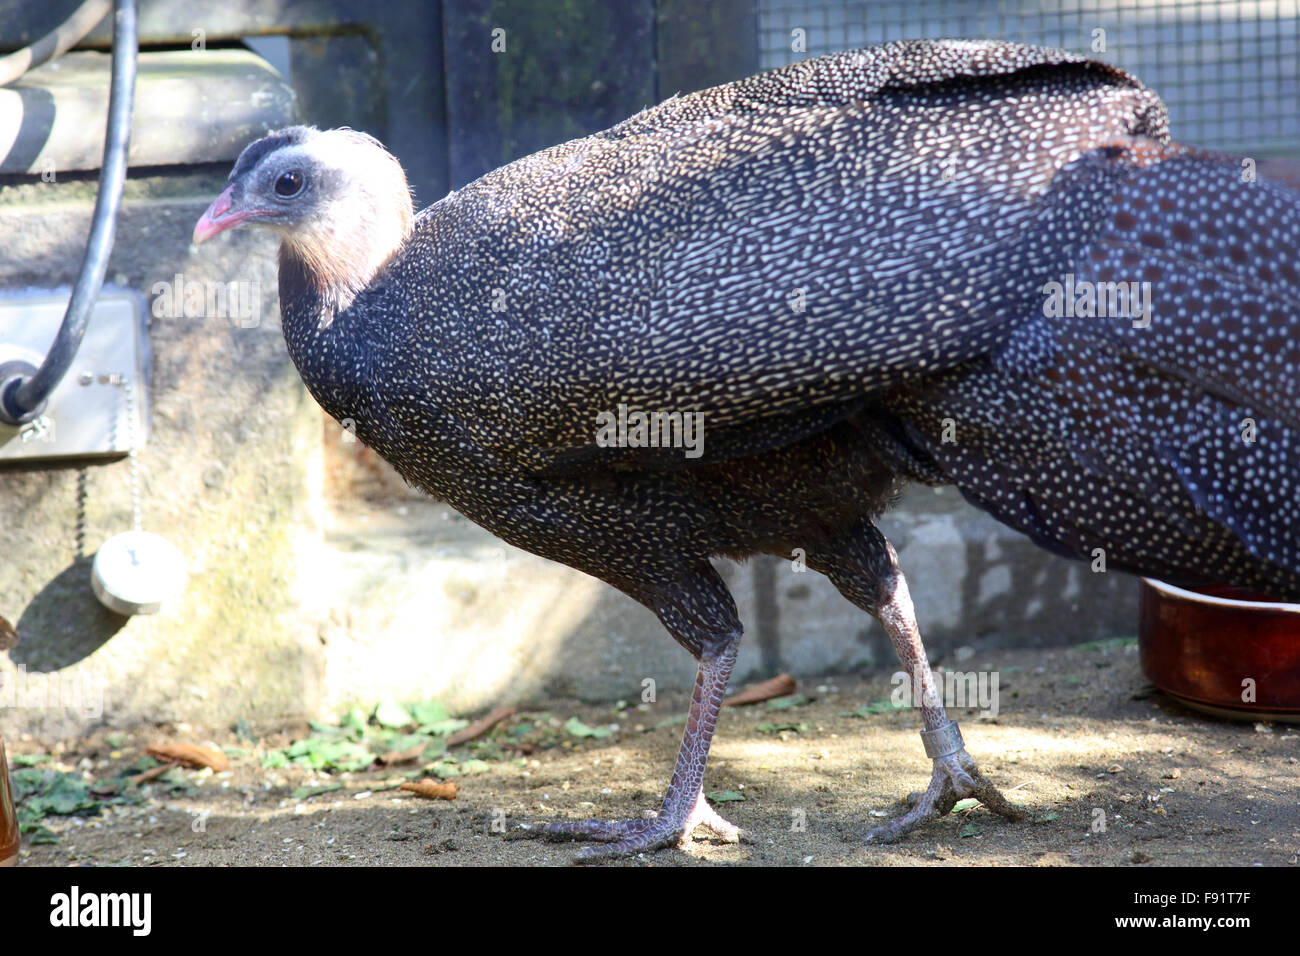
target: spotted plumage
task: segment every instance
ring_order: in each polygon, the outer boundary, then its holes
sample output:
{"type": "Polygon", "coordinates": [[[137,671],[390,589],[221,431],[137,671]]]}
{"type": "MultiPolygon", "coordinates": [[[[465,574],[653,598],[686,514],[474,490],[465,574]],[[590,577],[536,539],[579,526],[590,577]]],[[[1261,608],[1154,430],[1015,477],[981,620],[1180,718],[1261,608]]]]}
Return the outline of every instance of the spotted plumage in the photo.
{"type": "Polygon", "coordinates": [[[375,142],[352,132],[293,128],[248,146],[227,190],[195,229],[199,240],[245,221],[281,232],[281,298],[287,347],[313,396],[408,478],[512,544],[595,575],[649,606],[701,664],[691,716],[669,792],[655,820],[553,825],[551,835],[607,840],[618,853],[664,846],[703,822],[731,840],[741,837],[700,796],[709,740],[741,632],[734,605],[709,559],[799,550],[851,600],[879,618],[924,691],[922,710],[935,767],[930,789],[915,810],[871,834],[890,840],[971,793],[1009,817],[1018,814],[977,771],[938,700],[895,554],[873,523],[906,480],[954,484],[974,503],[1053,550],[1171,579],[1224,581],[1300,597],[1296,248],[1300,248],[1300,194],[1273,181],[1243,181],[1238,162],[1171,145],[1161,100],[1124,72],[1062,52],[992,42],[922,41],[826,56],[657,105],[606,131],[512,162],[444,198],[413,218],[401,170],[375,142]],[[701,451],[597,441],[599,417],[620,408],[703,415],[701,451]],[[1048,287],[1149,282],[1149,321],[1049,308],[1048,287]]]}

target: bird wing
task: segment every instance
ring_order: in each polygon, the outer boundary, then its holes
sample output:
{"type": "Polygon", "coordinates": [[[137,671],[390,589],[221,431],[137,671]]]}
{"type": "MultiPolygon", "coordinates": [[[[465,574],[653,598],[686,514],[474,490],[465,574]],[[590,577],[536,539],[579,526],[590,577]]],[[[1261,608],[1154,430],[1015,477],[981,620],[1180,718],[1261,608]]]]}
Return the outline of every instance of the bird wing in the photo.
{"type": "Polygon", "coordinates": [[[596,416],[636,410],[704,416],[705,461],[750,454],[812,434],[856,409],[874,393],[987,354],[1041,298],[1039,277],[1058,273],[1090,224],[1064,200],[1044,201],[1058,170],[1101,143],[1136,132],[1164,138],[1165,112],[1157,97],[1124,73],[1064,53],[994,43],[907,43],[822,58],[665,103],[598,135],[508,166],[469,188],[470,196],[491,197],[505,225],[492,236],[494,251],[513,248],[526,267],[507,284],[522,308],[513,330],[539,347],[504,349],[492,391],[521,429],[464,415],[465,427],[485,446],[533,471],[553,473],[600,464],[654,468],[693,465],[676,450],[598,445],[596,416]]]}
{"type": "Polygon", "coordinates": [[[1255,175],[1252,162],[1176,148],[1144,149],[1109,162],[1097,156],[1090,172],[1115,183],[1104,230],[1080,251],[1070,271],[1078,289],[1119,282],[1144,282],[1149,309],[1135,320],[1122,315],[1090,314],[1092,305],[1062,314],[1030,316],[982,367],[937,377],[922,388],[898,396],[890,408],[906,422],[911,440],[928,454],[973,503],[1052,550],[1175,581],[1238,581],[1278,595],[1300,598],[1300,259],[1300,191],[1255,175]]]}

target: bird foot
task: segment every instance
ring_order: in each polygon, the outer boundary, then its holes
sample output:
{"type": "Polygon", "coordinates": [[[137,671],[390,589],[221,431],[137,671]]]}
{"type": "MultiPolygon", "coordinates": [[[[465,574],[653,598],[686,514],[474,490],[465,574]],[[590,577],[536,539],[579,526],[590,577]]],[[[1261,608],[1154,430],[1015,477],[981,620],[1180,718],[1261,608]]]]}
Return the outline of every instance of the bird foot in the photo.
{"type": "Polygon", "coordinates": [[[1026,811],[1008,801],[980,772],[973,758],[962,748],[954,753],[934,759],[934,769],[928,789],[917,798],[911,809],[903,815],[869,831],[864,840],[881,844],[893,842],[925,823],[942,817],[951,811],[959,799],[974,797],[990,810],[1012,820],[1024,819],[1026,811]]]}
{"type": "Polygon", "coordinates": [[[583,862],[636,854],[685,843],[697,826],[706,826],[726,843],[737,843],[750,838],[747,832],[723,819],[709,804],[701,791],[686,813],[666,804],[663,809],[643,819],[611,821],[584,820],[578,821],[562,821],[549,824],[542,830],[542,836],[551,840],[590,840],[609,844],[584,848],[578,855],[578,861],[583,862]]]}

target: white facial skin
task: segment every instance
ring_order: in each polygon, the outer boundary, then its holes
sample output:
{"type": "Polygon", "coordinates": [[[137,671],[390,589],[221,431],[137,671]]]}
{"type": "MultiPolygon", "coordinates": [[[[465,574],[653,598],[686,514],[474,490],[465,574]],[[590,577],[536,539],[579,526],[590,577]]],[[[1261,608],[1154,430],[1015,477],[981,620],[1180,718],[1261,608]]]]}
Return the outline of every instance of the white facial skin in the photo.
{"type": "Polygon", "coordinates": [[[337,291],[347,301],[368,284],[409,235],[413,213],[409,190],[399,163],[377,143],[345,129],[318,132],[304,143],[282,147],[269,153],[222,194],[196,226],[195,241],[203,241],[224,230],[246,224],[270,228],[280,236],[287,252],[302,262],[314,286],[337,291]]]}

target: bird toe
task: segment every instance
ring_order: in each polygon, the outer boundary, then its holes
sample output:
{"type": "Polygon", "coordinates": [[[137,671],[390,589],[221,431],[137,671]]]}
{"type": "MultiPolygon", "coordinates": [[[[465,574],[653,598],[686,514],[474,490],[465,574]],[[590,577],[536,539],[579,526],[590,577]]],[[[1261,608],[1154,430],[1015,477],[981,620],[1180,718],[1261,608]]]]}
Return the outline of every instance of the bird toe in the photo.
{"type": "Polygon", "coordinates": [[[928,822],[939,819],[949,813],[960,799],[973,797],[988,809],[1010,819],[1019,820],[1025,816],[1025,810],[1007,800],[1001,792],[982,775],[974,761],[963,748],[955,753],[935,759],[931,782],[926,791],[914,800],[908,799],[912,806],[905,814],[869,831],[864,839],[869,842],[881,844],[893,842],[928,822]]]}

